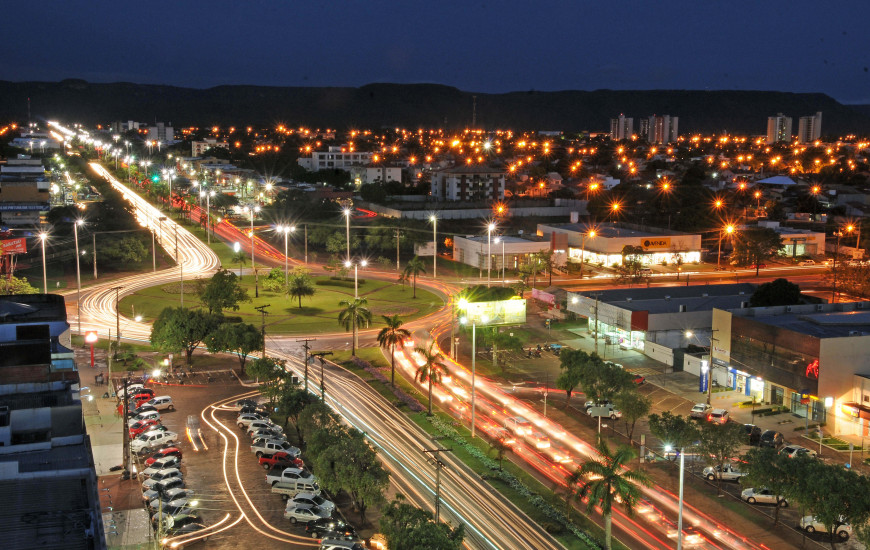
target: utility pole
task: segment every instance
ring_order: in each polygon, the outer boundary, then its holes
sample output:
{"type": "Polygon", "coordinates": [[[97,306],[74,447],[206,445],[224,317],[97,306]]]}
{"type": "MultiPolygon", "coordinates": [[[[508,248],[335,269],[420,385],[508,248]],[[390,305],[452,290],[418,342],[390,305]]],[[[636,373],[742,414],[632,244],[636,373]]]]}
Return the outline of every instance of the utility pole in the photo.
{"type": "Polygon", "coordinates": [[[304,248],[305,264],[308,264],[308,245],[307,228],[307,224],[305,224],[304,227],[304,240],[305,238],[304,248]]]}
{"type": "Polygon", "coordinates": [[[440,459],[438,453],[445,452],[452,452],[452,449],[444,448],[439,448],[435,449],[424,449],[423,453],[430,453],[436,469],[435,507],[434,520],[437,524],[440,520],[440,471],[445,465],[440,459]]]}
{"type": "Polygon", "coordinates": [[[119,290],[124,287],[117,286],[112,288],[116,293],[116,301],[115,305],[116,315],[116,328],[117,350],[115,351],[120,351],[120,325],[119,302],[119,290]]]}
{"type": "MultiPolygon", "coordinates": [[[[129,432],[127,424],[127,420],[129,412],[129,374],[127,374],[124,379],[123,389],[124,387],[123,411],[124,411],[122,431],[123,461],[123,472],[122,479],[130,479],[130,474],[129,466],[130,460],[130,449],[129,432]]],[[[110,374],[110,381],[111,379],[111,371],[110,374]]]]}
{"type": "Polygon", "coordinates": [[[259,306],[255,306],[254,310],[255,309],[260,312],[262,316],[261,329],[262,334],[263,338],[263,350],[262,350],[264,359],[266,356],[265,329],[265,318],[268,313],[266,310],[267,307],[270,307],[270,304],[266,304],[259,306]]]}
{"type": "MultiPolygon", "coordinates": [[[[595,352],[597,355],[598,349],[598,337],[599,329],[598,316],[599,292],[594,294],[596,300],[595,303],[595,352]]],[[[605,353],[606,351],[606,340],[605,342],[605,353]]]]}
{"type": "Polygon", "coordinates": [[[329,351],[312,354],[312,357],[318,357],[320,362],[321,370],[320,376],[321,396],[321,400],[325,402],[325,387],[324,366],[325,362],[324,357],[328,355],[333,355],[333,352],[329,351]]]}
{"type": "Polygon", "coordinates": [[[93,240],[93,259],[94,279],[96,280],[98,276],[97,269],[97,265],[96,242],[96,233],[92,234],[93,240]]]}
{"type": "Polygon", "coordinates": [[[309,356],[309,351],[310,349],[309,342],[316,341],[316,338],[308,338],[296,340],[296,342],[304,342],[303,347],[305,351],[304,363],[304,389],[307,394],[308,390],[308,378],[309,356]]]}
{"type": "Polygon", "coordinates": [[[396,267],[398,273],[400,270],[400,233],[398,227],[396,230],[396,267]]]}

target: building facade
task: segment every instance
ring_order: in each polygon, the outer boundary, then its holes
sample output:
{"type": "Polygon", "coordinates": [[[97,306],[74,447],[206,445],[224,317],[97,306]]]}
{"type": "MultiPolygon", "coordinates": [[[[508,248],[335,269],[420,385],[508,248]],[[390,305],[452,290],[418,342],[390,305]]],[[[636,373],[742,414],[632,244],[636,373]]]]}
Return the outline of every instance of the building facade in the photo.
{"type": "Polygon", "coordinates": [[[633,118],[625,116],[621,113],[618,118],[610,119],[610,136],[612,140],[618,140],[631,139],[633,132],[633,118]]]}
{"type": "MultiPolygon", "coordinates": [[[[510,236],[493,236],[491,242],[488,236],[453,236],[453,260],[468,265],[484,270],[488,269],[500,272],[503,268],[514,270],[527,263],[531,254],[547,251],[551,250],[551,242],[543,240],[534,240],[510,236]]],[[[555,251],[554,259],[555,265],[564,265],[564,252],[555,251]]]]}
{"type": "Polygon", "coordinates": [[[483,166],[469,166],[461,165],[431,172],[431,195],[433,199],[451,201],[473,201],[500,200],[504,198],[505,188],[505,172],[494,168],[483,166]]]}
{"type": "Polygon", "coordinates": [[[25,155],[19,155],[18,159],[9,159],[6,164],[0,166],[0,223],[12,226],[34,226],[39,224],[41,214],[50,210],[50,182],[47,176],[41,159],[33,159],[25,155]]]}
{"type": "Polygon", "coordinates": [[[372,165],[367,166],[354,166],[349,168],[351,178],[357,186],[379,182],[381,183],[392,182],[402,182],[402,168],[394,166],[372,165]]]}
{"type": "Polygon", "coordinates": [[[781,112],[775,116],[769,117],[767,122],[766,143],[771,144],[779,142],[790,142],[792,138],[792,118],[784,116],[781,112]]]}
{"type": "Polygon", "coordinates": [[[149,126],[147,129],[147,141],[154,141],[164,143],[174,141],[174,130],[172,126],[158,121],[154,126],[149,126]]]}
{"type": "Polygon", "coordinates": [[[645,137],[650,144],[664,144],[677,141],[679,136],[678,127],[679,118],[668,115],[657,116],[657,114],[649,117],[646,127],[647,131],[645,137]]]}
{"type": "Polygon", "coordinates": [[[371,163],[374,155],[372,152],[366,152],[351,150],[350,146],[345,145],[341,146],[329,146],[327,151],[316,151],[312,152],[311,157],[299,157],[298,164],[307,170],[311,171],[315,171],[331,169],[339,169],[346,170],[354,166],[367,165],[371,163]]]}
{"type": "Polygon", "coordinates": [[[219,142],[215,139],[207,138],[203,141],[194,141],[191,143],[192,149],[192,157],[200,157],[212,148],[219,148],[228,150],[230,145],[226,142],[219,142]]]}
{"type": "Polygon", "coordinates": [[[804,144],[811,143],[820,139],[821,135],[822,112],[817,112],[816,115],[800,117],[799,122],[798,137],[799,143],[804,144]]]}

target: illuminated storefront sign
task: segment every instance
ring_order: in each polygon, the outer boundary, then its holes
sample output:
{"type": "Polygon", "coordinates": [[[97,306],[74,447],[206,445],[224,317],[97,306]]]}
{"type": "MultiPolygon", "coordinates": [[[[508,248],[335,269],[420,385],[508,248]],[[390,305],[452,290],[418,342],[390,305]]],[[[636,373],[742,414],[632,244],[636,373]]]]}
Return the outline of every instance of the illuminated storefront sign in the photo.
{"type": "Polygon", "coordinates": [[[526,300],[522,299],[518,300],[511,300],[480,302],[469,302],[466,307],[466,315],[469,323],[480,325],[518,325],[525,324],[526,320],[526,300]]]}
{"type": "Polygon", "coordinates": [[[810,378],[819,379],[819,361],[820,360],[816,359],[807,365],[805,373],[806,377],[810,378]]]}

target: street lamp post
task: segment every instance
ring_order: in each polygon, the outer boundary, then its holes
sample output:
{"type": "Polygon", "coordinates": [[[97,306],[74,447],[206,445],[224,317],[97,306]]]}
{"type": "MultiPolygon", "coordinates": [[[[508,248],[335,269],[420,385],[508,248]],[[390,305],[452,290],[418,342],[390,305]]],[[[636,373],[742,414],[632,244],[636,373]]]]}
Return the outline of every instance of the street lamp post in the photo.
{"type": "Polygon", "coordinates": [[[90,365],[93,370],[95,363],[94,349],[94,345],[98,338],[96,331],[88,331],[85,336],[85,342],[90,345],[90,365]]]}
{"type": "Polygon", "coordinates": [[[719,231],[719,238],[717,258],[717,270],[720,269],[722,241],[723,237],[723,232],[728,234],[732,234],[735,230],[735,226],[729,224],[719,231]]]}
{"type": "MultiPolygon", "coordinates": [[[[683,535],[682,531],[683,521],[684,483],[684,473],[685,469],[684,452],[684,448],[680,447],[679,451],[680,455],[679,493],[678,512],[677,537],[677,550],[682,550],[683,535]]],[[[675,449],[670,445],[665,445],[665,452],[670,452],[675,449]]]]}
{"type": "Polygon", "coordinates": [[[42,253],[42,259],[44,290],[44,294],[48,294],[47,289],[47,274],[46,267],[45,246],[45,242],[48,236],[46,232],[42,232],[38,235],[41,241],[42,253]]]}
{"type": "MultiPolygon", "coordinates": [[[[241,249],[240,244],[239,242],[235,242],[233,246],[234,253],[238,255],[241,249]]],[[[242,274],[242,264],[240,261],[240,266],[239,277],[241,280],[242,274]]]]}
{"type": "Polygon", "coordinates": [[[488,247],[487,270],[487,287],[491,287],[491,273],[492,253],[491,249],[492,239],[492,233],[495,228],[495,223],[489,223],[487,227],[488,237],[488,247]]]}
{"type": "Polygon", "coordinates": [[[77,289],[77,315],[78,333],[81,334],[81,308],[80,297],[81,287],[80,264],[78,237],[77,227],[85,222],[78,218],[73,224],[75,245],[76,259],[77,289]]]}
{"type": "MultiPolygon", "coordinates": [[[[475,402],[476,392],[476,322],[472,321],[472,368],[471,391],[471,437],[474,438],[476,433],[476,428],[475,424],[476,418],[475,402]]],[[[482,324],[486,324],[488,320],[485,316],[481,318],[482,324]]],[[[464,324],[468,322],[467,317],[463,317],[461,321],[464,324]]]]}
{"type": "Polygon", "coordinates": [[[502,247],[501,269],[502,273],[502,279],[501,286],[505,286],[506,281],[505,280],[505,238],[502,236],[497,236],[495,239],[496,244],[501,243],[502,247]]]}
{"type": "Polygon", "coordinates": [[[437,277],[437,218],[434,214],[430,216],[430,220],[433,224],[433,278],[437,277]]]}
{"type": "Polygon", "coordinates": [[[213,190],[207,192],[203,190],[200,192],[200,196],[206,196],[207,208],[206,228],[207,238],[207,243],[210,244],[210,224],[211,226],[210,217],[210,197],[216,194],[213,190]]]}
{"type": "Polygon", "coordinates": [[[591,229],[586,233],[582,235],[581,246],[580,271],[579,277],[582,279],[583,273],[583,267],[585,260],[585,241],[587,236],[593,238],[597,235],[595,229],[591,229]]]}
{"type": "Polygon", "coordinates": [[[280,225],[276,227],[276,231],[280,233],[283,232],[284,236],[284,260],[285,282],[285,286],[289,284],[288,257],[288,234],[295,231],[295,226],[282,226],[280,225]]]}
{"type": "Polygon", "coordinates": [[[252,269],[255,275],[255,297],[258,297],[258,275],[255,264],[255,252],[254,229],[254,217],[255,213],[260,211],[260,206],[254,206],[253,208],[245,207],[246,210],[250,212],[250,223],[251,251],[252,269]]]}
{"type": "Polygon", "coordinates": [[[355,299],[358,298],[358,267],[366,267],[368,262],[364,259],[358,262],[352,262],[349,260],[344,263],[345,267],[350,268],[352,265],[354,268],[354,279],[355,299]]]}
{"type": "Polygon", "coordinates": [[[349,208],[346,208],[342,211],[346,218],[346,233],[347,253],[347,257],[346,261],[349,262],[351,257],[350,254],[349,228],[349,224],[350,216],[351,212],[349,208]]]}

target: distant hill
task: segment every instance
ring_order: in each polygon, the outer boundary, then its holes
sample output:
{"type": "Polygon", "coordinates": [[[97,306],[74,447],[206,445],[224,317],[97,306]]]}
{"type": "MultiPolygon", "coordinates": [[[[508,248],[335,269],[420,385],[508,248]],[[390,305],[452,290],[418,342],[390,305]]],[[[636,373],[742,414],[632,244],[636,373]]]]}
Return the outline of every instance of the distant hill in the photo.
{"type": "Polygon", "coordinates": [[[27,98],[31,99],[32,116],[94,123],[126,120],[171,122],[176,127],[191,125],[274,125],[279,123],[336,129],[394,127],[415,128],[463,128],[471,125],[473,96],[477,98],[477,126],[486,129],[510,128],[518,130],[609,131],[609,119],[622,113],[635,117],[635,131],[639,130],[639,118],[655,114],[679,115],[680,134],[722,132],[756,135],[766,133],[766,118],[780,112],[793,117],[795,132],[798,117],[823,112],[823,134],[870,133],[870,111],[864,106],[844,106],[827,95],[753,91],[682,91],[678,90],[616,91],[608,90],[543,92],[533,91],[492,94],[466,92],[447,86],[428,84],[372,84],[356,88],[223,86],[207,89],[125,83],[97,84],[79,80],[57,82],[0,82],[0,120],[26,120],[27,98]]]}

